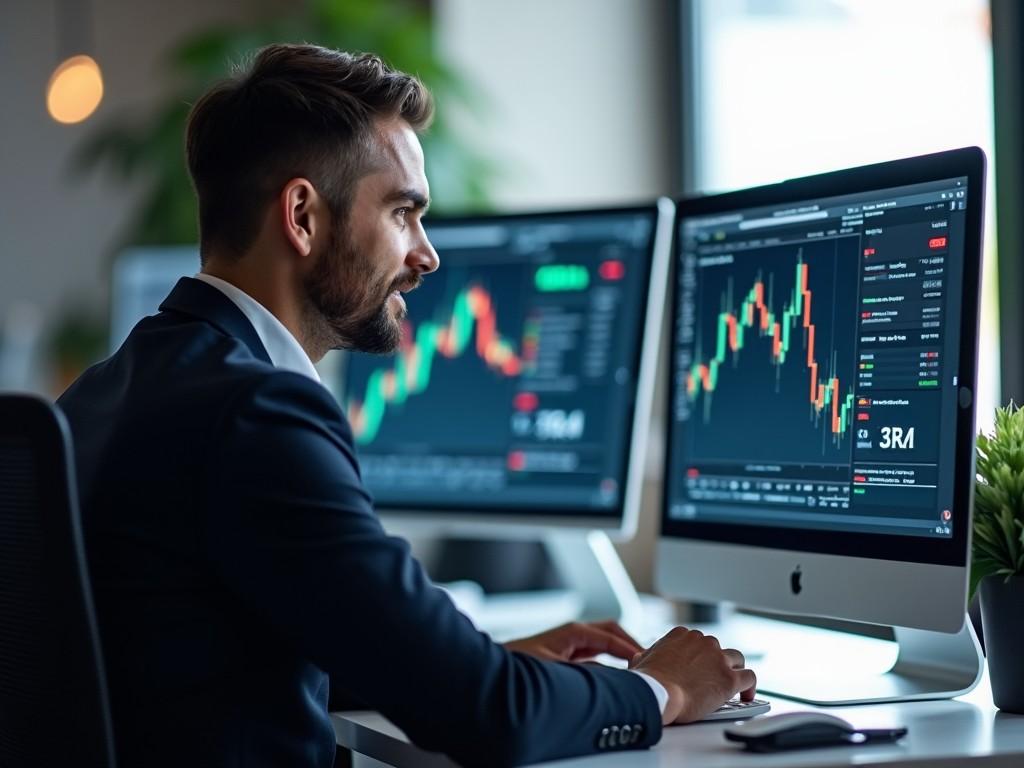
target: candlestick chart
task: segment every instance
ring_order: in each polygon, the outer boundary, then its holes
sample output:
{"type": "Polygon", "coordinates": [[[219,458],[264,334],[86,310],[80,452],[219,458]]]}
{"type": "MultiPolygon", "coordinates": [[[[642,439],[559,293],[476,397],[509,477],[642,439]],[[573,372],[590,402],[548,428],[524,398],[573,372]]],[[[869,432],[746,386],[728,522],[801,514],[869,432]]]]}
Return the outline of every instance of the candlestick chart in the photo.
{"type": "Polygon", "coordinates": [[[694,346],[682,384],[685,397],[694,405],[693,431],[694,447],[710,456],[802,462],[843,459],[849,455],[854,406],[853,392],[857,275],[856,249],[851,240],[837,239],[826,243],[763,248],[737,254],[732,260],[700,270],[694,346]]]}
{"type": "MultiPolygon", "coordinates": [[[[390,410],[399,413],[407,401],[422,397],[425,402],[416,405],[420,412],[447,410],[449,420],[459,413],[458,400],[460,396],[483,398],[498,396],[494,403],[504,405],[508,398],[501,395],[508,389],[501,381],[514,379],[529,365],[536,346],[535,334],[531,334],[530,322],[511,325],[518,315],[518,308],[511,295],[504,296],[506,326],[499,328],[501,310],[496,302],[493,289],[469,278],[447,301],[414,293],[408,298],[413,308],[421,299],[434,305],[435,316],[404,321],[401,346],[393,358],[365,358],[356,363],[364,374],[344,405],[357,445],[371,444],[378,436],[390,410]],[[441,387],[436,386],[440,375],[442,381],[441,387]]],[[[443,422],[437,422],[430,434],[435,439],[445,433],[443,422]]],[[[417,313],[412,308],[409,318],[415,318],[417,313]]]]}

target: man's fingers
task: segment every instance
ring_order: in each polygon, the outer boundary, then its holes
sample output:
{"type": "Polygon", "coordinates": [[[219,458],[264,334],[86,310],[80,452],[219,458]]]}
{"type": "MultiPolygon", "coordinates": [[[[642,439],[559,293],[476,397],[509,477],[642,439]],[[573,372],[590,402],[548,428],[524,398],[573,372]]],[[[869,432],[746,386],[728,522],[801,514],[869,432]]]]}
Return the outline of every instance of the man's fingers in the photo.
{"type": "Polygon", "coordinates": [[[629,633],[624,630],[618,622],[612,620],[597,622],[591,625],[606,631],[618,637],[633,646],[635,652],[642,652],[644,649],[629,633]]]}
{"type": "Polygon", "coordinates": [[[735,649],[724,649],[723,653],[726,657],[732,669],[742,669],[745,665],[745,659],[742,653],[735,649]]]}
{"type": "Polygon", "coordinates": [[[594,625],[580,624],[573,639],[574,650],[572,658],[578,658],[606,653],[625,660],[632,660],[638,651],[638,647],[616,635],[594,625]]]}
{"type": "Polygon", "coordinates": [[[738,669],[735,672],[736,687],[740,690],[740,697],[742,701],[752,701],[755,695],[757,682],[755,673],[751,670],[747,669],[738,669]]]}
{"type": "Polygon", "coordinates": [[[723,652],[736,674],[736,684],[739,689],[741,701],[750,701],[754,699],[756,691],[756,676],[753,671],[745,668],[745,659],[742,653],[735,649],[725,649],[723,652]]]}

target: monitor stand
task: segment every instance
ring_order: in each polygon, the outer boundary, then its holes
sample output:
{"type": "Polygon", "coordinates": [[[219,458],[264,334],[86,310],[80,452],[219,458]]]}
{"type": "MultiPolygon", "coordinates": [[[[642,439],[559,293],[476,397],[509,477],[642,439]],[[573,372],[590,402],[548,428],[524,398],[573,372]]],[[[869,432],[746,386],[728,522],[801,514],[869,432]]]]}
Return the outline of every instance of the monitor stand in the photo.
{"type": "MultiPolygon", "coordinates": [[[[788,642],[780,635],[767,640],[764,659],[750,665],[758,673],[758,689],[786,698],[821,706],[834,706],[950,698],[966,694],[976,686],[981,678],[984,662],[980,646],[970,621],[966,620],[959,633],[949,634],[894,626],[896,659],[886,671],[886,653],[891,658],[893,644],[830,631],[790,625],[788,642]]],[[[752,630],[746,629],[741,632],[746,635],[752,630]]]]}
{"type": "Polygon", "coordinates": [[[653,615],[659,628],[666,623],[664,600],[642,603],[609,537],[602,531],[561,529],[542,532],[542,541],[563,583],[561,588],[486,594],[478,583],[465,581],[437,584],[447,591],[459,609],[480,629],[501,642],[541,632],[571,621],[617,620],[637,636],[643,635],[649,624],[648,618],[653,615]]]}
{"type": "Polygon", "coordinates": [[[578,620],[587,621],[614,619],[623,624],[636,625],[643,622],[643,610],[640,599],[624,566],[608,536],[603,531],[585,530],[558,530],[547,533],[544,539],[553,562],[569,589],[580,601],[578,620]]]}

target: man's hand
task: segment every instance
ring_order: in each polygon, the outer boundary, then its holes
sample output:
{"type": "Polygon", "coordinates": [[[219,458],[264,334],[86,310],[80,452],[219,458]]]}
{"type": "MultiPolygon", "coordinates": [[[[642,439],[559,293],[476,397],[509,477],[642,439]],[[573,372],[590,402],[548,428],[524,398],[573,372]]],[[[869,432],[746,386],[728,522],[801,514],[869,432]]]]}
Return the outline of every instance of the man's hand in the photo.
{"type": "Polygon", "coordinates": [[[570,623],[530,637],[505,643],[504,647],[508,650],[524,653],[544,660],[557,661],[585,661],[603,652],[629,661],[643,651],[642,647],[613,620],[594,623],[570,623]]]}
{"type": "Polygon", "coordinates": [[[629,668],[649,675],[661,683],[670,696],[663,715],[663,724],[694,722],[709,714],[738,693],[744,701],[753,699],[756,687],[756,677],[753,671],[744,668],[745,662],[743,655],[735,649],[722,649],[716,637],[705,635],[699,631],[678,627],[672,630],[645,652],[636,656],[629,668]]]}

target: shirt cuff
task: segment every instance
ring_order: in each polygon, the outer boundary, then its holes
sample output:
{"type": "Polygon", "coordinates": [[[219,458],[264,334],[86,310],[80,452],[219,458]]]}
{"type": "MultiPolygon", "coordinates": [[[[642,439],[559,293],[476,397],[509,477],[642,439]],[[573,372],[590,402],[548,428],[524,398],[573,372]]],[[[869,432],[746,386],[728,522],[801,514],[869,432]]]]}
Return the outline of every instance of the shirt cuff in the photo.
{"type": "Polygon", "coordinates": [[[660,715],[664,715],[665,709],[667,705],[669,696],[667,691],[661,683],[649,675],[635,670],[627,670],[637,675],[645,681],[651,689],[657,701],[660,715]]]}

